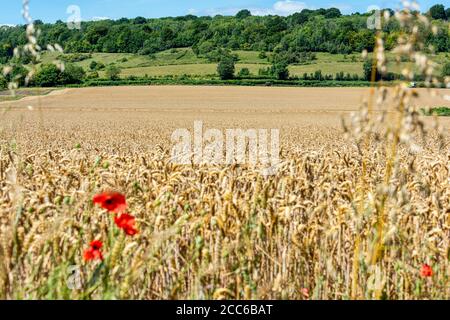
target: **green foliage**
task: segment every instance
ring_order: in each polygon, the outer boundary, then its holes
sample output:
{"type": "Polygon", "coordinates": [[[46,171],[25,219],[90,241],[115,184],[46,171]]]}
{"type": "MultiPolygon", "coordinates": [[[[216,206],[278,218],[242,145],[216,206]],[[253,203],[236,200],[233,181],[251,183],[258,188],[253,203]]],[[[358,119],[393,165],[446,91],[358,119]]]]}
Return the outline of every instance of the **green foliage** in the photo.
{"type": "Polygon", "coordinates": [[[74,54],[70,54],[62,55],[58,56],[58,59],[62,61],[72,63],[79,62],[92,58],[92,54],[86,54],[76,53],[74,54]]]}
{"type": "Polygon", "coordinates": [[[99,73],[97,71],[93,71],[91,72],[87,75],[87,79],[95,79],[99,78],[99,73]]]}
{"type": "Polygon", "coordinates": [[[29,72],[23,65],[19,64],[14,64],[13,63],[11,72],[7,75],[6,74],[5,79],[8,83],[11,82],[16,82],[21,86],[25,85],[25,80],[29,72]]]}
{"type": "Polygon", "coordinates": [[[238,76],[238,77],[243,78],[250,76],[250,74],[251,74],[249,69],[247,68],[243,68],[239,71],[238,76]]]}
{"type": "Polygon", "coordinates": [[[280,59],[280,58],[284,60],[289,64],[302,64],[316,60],[317,58],[316,54],[312,52],[296,51],[292,49],[285,51],[284,52],[282,48],[275,48],[276,56],[275,55],[273,59],[280,59]]]}
{"type": "Polygon", "coordinates": [[[314,76],[314,80],[317,80],[322,81],[324,78],[322,74],[322,71],[321,70],[317,70],[316,72],[315,70],[314,76]]]}
{"type": "MultiPolygon", "coordinates": [[[[386,81],[401,80],[407,80],[404,76],[391,72],[384,73],[380,73],[380,72],[376,66],[374,68],[373,63],[373,61],[369,59],[370,60],[366,60],[363,66],[363,70],[364,74],[363,78],[367,81],[373,81],[371,80],[378,81],[382,80],[386,81]],[[371,73],[375,72],[375,74],[374,75],[371,73]]],[[[415,80],[419,81],[423,81],[424,80],[421,75],[417,75],[416,77],[415,75],[415,80]]],[[[350,74],[348,74],[347,77],[350,77],[350,74]]]]}
{"type": "Polygon", "coordinates": [[[270,74],[271,68],[260,68],[258,71],[258,75],[261,76],[270,76],[270,74]]]}
{"type": "MultiPolygon", "coordinates": [[[[333,80],[333,76],[334,75],[328,74],[324,74],[321,70],[317,70],[310,74],[305,73],[302,78],[302,80],[315,81],[321,82],[325,81],[329,81],[333,80]]],[[[336,81],[357,81],[360,79],[358,78],[354,80],[352,78],[349,74],[345,75],[344,76],[342,71],[341,73],[337,74],[335,78],[334,79],[336,81]],[[339,75],[342,74],[342,77],[339,75]]]]}
{"type": "Polygon", "coordinates": [[[338,17],[342,16],[342,15],[339,9],[335,8],[329,8],[331,9],[327,9],[324,15],[326,18],[330,19],[334,18],[338,18],[338,17]]]}
{"type": "Polygon", "coordinates": [[[196,47],[195,53],[199,56],[205,56],[210,53],[214,50],[216,49],[216,47],[212,41],[204,41],[206,42],[202,42],[198,47],[196,47]]]}
{"type": "Polygon", "coordinates": [[[38,72],[35,75],[33,80],[36,85],[43,87],[49,87],[56,86],[59,84],[60,80],[60,74],[61,72],[56,65],[52,64],[47,64],[49,65],[42,65],[38,72]]]}
{"type": "Polygon", "coordinates": [[[252,86],[266,86],[270,85],[277,86],[287,86],[310,87],[366,87],[370,85],[370,83],[365,81],[341,81],[325,80],[321,81],[311,80],[272,80],[268,81],[268,79],[234,79],[230,80],[212,79],[197,79],[188,77],[183,79],[163,78],[146,79],[142,78],[134,80],[123,79],[114,81],[101,79],[88,81],[83,85],[88,86],[109,86],[132,85],[175,85],[173,84],[182,85],[229,85],[252,86]]]}
{"type": "MultiPolygon", "coordinates": [[[[204,56],[219,48],[234,50],[246,50],[271,52],[276,48],[281,48],[281,51],[294,53],[305,52],[349,53],[359,52],[363,49],[373,50],[375,31],[366,29],[367,15],[356,14],[343,16],[337,8],[328,9],[303,10],[287,17],[277,16],[252,16],[248,10],[243,10],[234,17],[230,16],[201,17],[189,16],[172,18],[150,19],[142,18],[83,22],[83,32],[74,32],[66,27],[64,23],[40,24],[41,34],[39,45],[44,48],[49,44],[58,43],[62,45],[66,52],[74,54],[67,62],[74,62],[88,57],[90,53],[138,53],[142,55],[148,55],[175,48],[193,47],[195,53],[204,56]]],[[[443,20],[447,15],[442,5],[433,7],[430,15],[436,18],[433,22],[441,31],[435,36],[431,31],[424,35],[425,46],[433,45],[439,52],[450,52],[450,39],[447,22],[443,20]]],[[[0,63],[4,63],[12,58],[12,48],[26,44],[25,27],[0,27],[0,63]]],[[[402,31],[400,24],[391,19],[384,28],[388,44],[392,46],[402,31]]]]}
{"type": "Polygon", "coordinates": [[[367,81],[371,81],[372,78],[373,64],[372,60],[369,60],[369,59],[365,61],[363,66],[364,78],[367,81]]]}
{"type": "Polygon", "coordinates": [[[134,24],[141,25],[145,24],[147,21],[147,19],[143,17],[136,17],[133,22],[134,24]]]}
{"type": "Polygon", "coordinates": [[[450,77],[450,62],[449,62],[445,64],[442,69],[442,76],[445,77],[450,77]]]}
{"type": "Polygon", "coordinates": [[[232,79],[234,78],[235,68],[235,62],[233,58],[230,56],[226,55],[221,58],[217,68],[217,71],[219,75],[222,80],[227,80],[232,79]]]}
{"type": "Polygon", "coordinates": [[[296,26],[301,25],[307,22],[308,21],[311,14],[310,13],[311,10],[302,10],[301,12],[297,12],[293,14],[293,15],[289,17],[289,24],[292,26],[296,26]]]}
{"type": "Polygon", "coordinates": [[[106,77],[111,80],[116,80],[120,78],[121,69],[119,67],[112,65],[111,65],[106,68],[106,77]]]}
{"type": "Polygon", "coordinates": [[[450,108],[448,107],[436,107],[428,110],[424,109],[421,109],[422,113],[427,116],[434,116],[432,115],[441,116],[450,116],[450,108]]]}
{"type": "Polygon", "coordinates": [[[375,71],[375,81],[379,81],[381,78],[381,76],[377,68],[375,67],[374,69],[373,65],[373,61],[369,59],[365,61],[363,66],[364,78],[367,81],[371,81],[372,79],[372,72],[375,71]]]}
{"type": "MultiPolygon", "coordinates": [[[[354,74],[352,75],[349,73],[346,74],[342,71],[338,73],[336,73],[334,80],[339,81],[356,81],[360,80],[360,78],[358,74],[354,74]]],[[[367,80],[365,78],[365,76],[363,80],[367,80]]]]}
{"type": "Polygon", "coordinates": [[[96,61],[92,61],[89,66],[89,69],[92,70],[96,70],[97,68],[98,63],[96,61]]]}
{"type": "Polygon", "coordinates": [[[230,50],[222,48],[218,48],[209,52],[205,55],[209,62],[219,62],[225,57],[232,60],[235,62],[239,60],[238,56],[236,54],[232,54],[230,50]]]}
{"type": "Polygon", "coordinates": [[[94,60],[95,61],[92,61],[89,65],[89,69],[92,71],[97,71],[102,70],[106,67],[105,66],[102,62],[98,62],[94,60]]]}
{"type": "Polygon", "coordinates": [[[285,80],[289,78],[289,69],[288,71],[289,62],[284,55],[275,55],[273,63],[270,72],[271,75],[279,80],[285,80]]]}
{"type": "Polygon", "coordinates": [[[434,19],[440,19],[445,20],[447,17],[444,5],[440,4],[435,4],[437,5],[432,6],[429,11],[429,15],[434,19]]]}
{"type": "Polygon", "coordinates": [[[59,85],[60,84],[64,85],[71,84],[77,84],[82,83],[86,75],[86,74],[83,68],[81,67],[70,64],[66,64],[65,67],[64,71],[60,73],[59,85]]]}
{"type": "Polygon", "coordinates": [[[7,86],[7,81],[1,74],[0,76],[0,89],[5,89],[7,86]]]}
{"type": "MultiPolygon", "coordinates": [[[[1,43],[2,41],[0,40],[0,64],[5,63],[10,59],[13,57],[13,47],[11,44],[7,43],[1,43]]],[[[0,35],[2,32],[0,27],[0,29],[0,35]]]]}
{"type": "Polygon", "coordinates": [[[33,56],[28,52],[24,53],[22,53],[19,57],[15,57],[12,59],[13,63],[21,64],[22,65],[26,65],[31,63],[36,62],[36,58],[33,56]]]}
{"type": "Polygon", "coordinates": [[[249,10],[245,9],[240,11],[236,14],[236,18],[239,19],[243,19],[247,18],[251,16],[251,12],[249,10]]]}
{"type": "Polygon", "coordinates": [[[50,87],[62,85],[77,84],[82,83],[85,77],[85,72],[81,67],[70,64],[66,64],[64,71],[61,71],[56,65],[52,64],[43,64],[35,75],[33,79],[33,84],[43,87],[50,87]]]}

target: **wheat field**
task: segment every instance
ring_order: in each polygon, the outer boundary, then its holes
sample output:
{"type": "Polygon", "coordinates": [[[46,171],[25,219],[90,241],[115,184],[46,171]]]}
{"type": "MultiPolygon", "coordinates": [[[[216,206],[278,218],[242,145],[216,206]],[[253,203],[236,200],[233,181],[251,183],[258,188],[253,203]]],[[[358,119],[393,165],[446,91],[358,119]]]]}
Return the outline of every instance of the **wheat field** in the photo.
{"type": "MultiPolygon", "coordinates": [[[[368,97],[370,89],[307,88],[181,87],[67,88],[45,96],[1,103],[0,136],[0,298],[14,299],[380,299],[449,299],[450,253],[450,122],[448,118],[421,118],[428,129],[426,136],[417,137],[416,153],[401,144],[392,163],[382,138],[371,137],[364,152],[356,141],[346,136],[346,123],[350,123],[353,115],[368,97]],[[249,165],[178,165],[170,162],[171,134],[177,128],[191,129],[197,119],[212,128],[277,128],[281,130],[281,164],[275,175],[266,177],[249,165]],[[129,213],[135,216],[139,234],[126,236],[114,225],[113,216],[92,203],[95,195],[110,190],[126,195],[129,213]],[[85,261],[83,254],[92,240],[102,240],[103,261],[85,261]],[[74,268],[79,272],[79,286],[69,286],[74,268]],[[393,172],[383,184],[390,162],[393,172]],[[424,266],[433,270],[424,273],[424,266]]],[[[425,90],[417,90],[419,97],[413,104],[422,107],[450,104],[425,90]]],[[[384,110],[374,110],[375,114],[382,115],[384,110]]]]}

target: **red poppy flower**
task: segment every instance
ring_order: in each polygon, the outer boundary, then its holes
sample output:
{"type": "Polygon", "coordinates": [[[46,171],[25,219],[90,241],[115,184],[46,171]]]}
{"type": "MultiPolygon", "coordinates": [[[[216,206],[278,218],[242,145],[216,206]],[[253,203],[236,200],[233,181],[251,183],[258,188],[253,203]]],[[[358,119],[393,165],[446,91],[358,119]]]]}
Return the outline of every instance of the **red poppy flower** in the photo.
{"type": "Polygon", "coordinates": [[[310,297],[309,289],[307,288],[302,288],[301,291],[302,294],[305,299],[309,299],[310,297]]]}
{"type": "Polygon", "coordinates": [[[422,267],[420,272],[422,277],[431,277],[433,275],[433,271],[431,267],[431,266],[427,265],[429,264],[424,264],[422,267]]]}
{"type": "Polygon", "coordinates": [[[125,211],[127,207],[126,198],[124,195],[116,192],[106,192],[104,193],[98,194],[94,196],[93,200],[94,204],[98,204],[104,209],[108,210],[108,211],[116,213],[125,211]]]}
{"type": "Polygon", "coordinates": [[[132,216],[128,214],[123,214],[118,217],[115,217],[114,220],[116,224],[119,228],[124,230],[124,231],[127,235],[132,236],[137,235],[138,231],[135,227],[135,217],[132,216]]]}
{"type": "Polygon", "coordinates": [[[101,247],[102,249],[103,244],[102,242],[98,240],[91,241],[89,249],[85,250],[84,255],[84,257],[85,261],[89,261],[98,259],[99,260],[103,260],[103,256],[101,252],[101,247]]]}

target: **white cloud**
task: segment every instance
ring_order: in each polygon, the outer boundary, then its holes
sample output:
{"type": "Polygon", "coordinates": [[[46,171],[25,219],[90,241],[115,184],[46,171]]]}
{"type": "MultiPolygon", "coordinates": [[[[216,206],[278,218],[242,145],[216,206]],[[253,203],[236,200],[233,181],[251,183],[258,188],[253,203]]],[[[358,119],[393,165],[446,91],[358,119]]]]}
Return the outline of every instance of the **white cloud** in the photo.
{"type": "Polygon", "coordinates": [[[95,16],[91,19],[94,21],[108,20],[110,19],[109,17],[95,16]]]}
{"type": "MultiPolygon", "coordinates": [[[[213,16],[218,15],[234,15],[238,12],[243,9],[247,9],[251,11],[252,15],[260,16],[271,15],[289,16],[297,12],[300,12],[304,9],[309,9],[314,10],[318,8],[313,5],[309,5],[305,2],[301,1],[289,0],[279,0],[274,3],[271,7],[257,7],[249,8],[229,7],[213,8],[201,10],[191,9],[188,10],[188,14],[203,15],[213,16]]],[[[343,12],[351,12],[353,8],[351,5],[345,4],[336,3],[326,6],[321,6],[319,7],[330,8],[332,7],[340,9],[343,12]]]]}
{"type": "MultiPolygon", "coordinates": [[[[312,9],[313,7],[309,6],[304,2],[300,1],[288,0],[281,0],[275,2],[273,6],[268,8],[258,8],[260,7],[246,8],[246,9],[250,10],[253,15],[261,16],[270,15],[278,15],[285,16],[293,14],[293,13],[302,11],[304,9],[312,9]]],[[[221,8],[214,8],[198,11],[193,9],[189,9],[188,13],[192,14],[192,12],[202,15],[208,15],[212,16],[217,15],[234,15],[242,9],[245,8],[227,7],[221,8]]]]}
{"type": "Polygon", "coordinates": [[[296,12],[299,12],[309,7],[305,4],[307,3],[296,1],[287,0],[283,1],[280,1],[276,2],[273,6],[273,10],[281,15],[290,15],[296,12]]]}
{"type": "Polygon", "coordinates": [[[188,9],[188,14],[195,15],[198,13],[198,10],[194,9],[195,8],[192,8],[188,9]]]}
{"type": "Polygon", "coordinates": [[[199,12],[196,13],[199,13],[201,15],[207,15],[211,16],[220,15],[234,15],[242,9],[238,8],[210,8],[212,9],[207,9],[203,11],[199,12]]]}
{"type": "Polygon", "coordinates": [[[253,8],[249,10],[253,13],[251,14],[257,16],[274,15],[276,14],[272,8],[253,8]]]}

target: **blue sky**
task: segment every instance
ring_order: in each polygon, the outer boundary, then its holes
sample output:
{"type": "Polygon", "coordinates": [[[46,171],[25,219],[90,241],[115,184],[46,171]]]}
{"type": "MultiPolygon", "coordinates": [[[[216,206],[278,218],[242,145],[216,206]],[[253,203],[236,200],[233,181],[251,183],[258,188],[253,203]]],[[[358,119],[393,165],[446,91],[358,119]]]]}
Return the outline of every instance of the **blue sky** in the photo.
{"type": "MultiPolygon", "coordinates": [[[[398,8],[400,1],[372,0],[356,0],[352,1],[346,0],[272,0],[198,0],[194,1],[186,0],[56,0],[30,0],[31,15],[35,19],[40,19],[46,22],[53,22],[59,19],[67,22],[69,15],[66,9],[71,5],[76,5],[80,8],[82,20],[92,20],[106,18],[117,19],[123,17],[133,18],[137,16],[152,17],[177,16],[189,14],[206,15],[222,14],[227,15],[235,14],[240,9],[247,8],[251,10],[253,14],[261,15],[270,14],[288,15],[304,8],[336,7],[345,13],[358,12],[366,12],[368,7],[372,5],[383,7],[398,8]]],[[[0,24],[14,24],[23,23],[21,16],[21,6],[22,0],[0,0],[0,24]]],[[[446,0],[424,0],[420,1],[422,11],[434,4],[447,2],[446,0]]]]}

